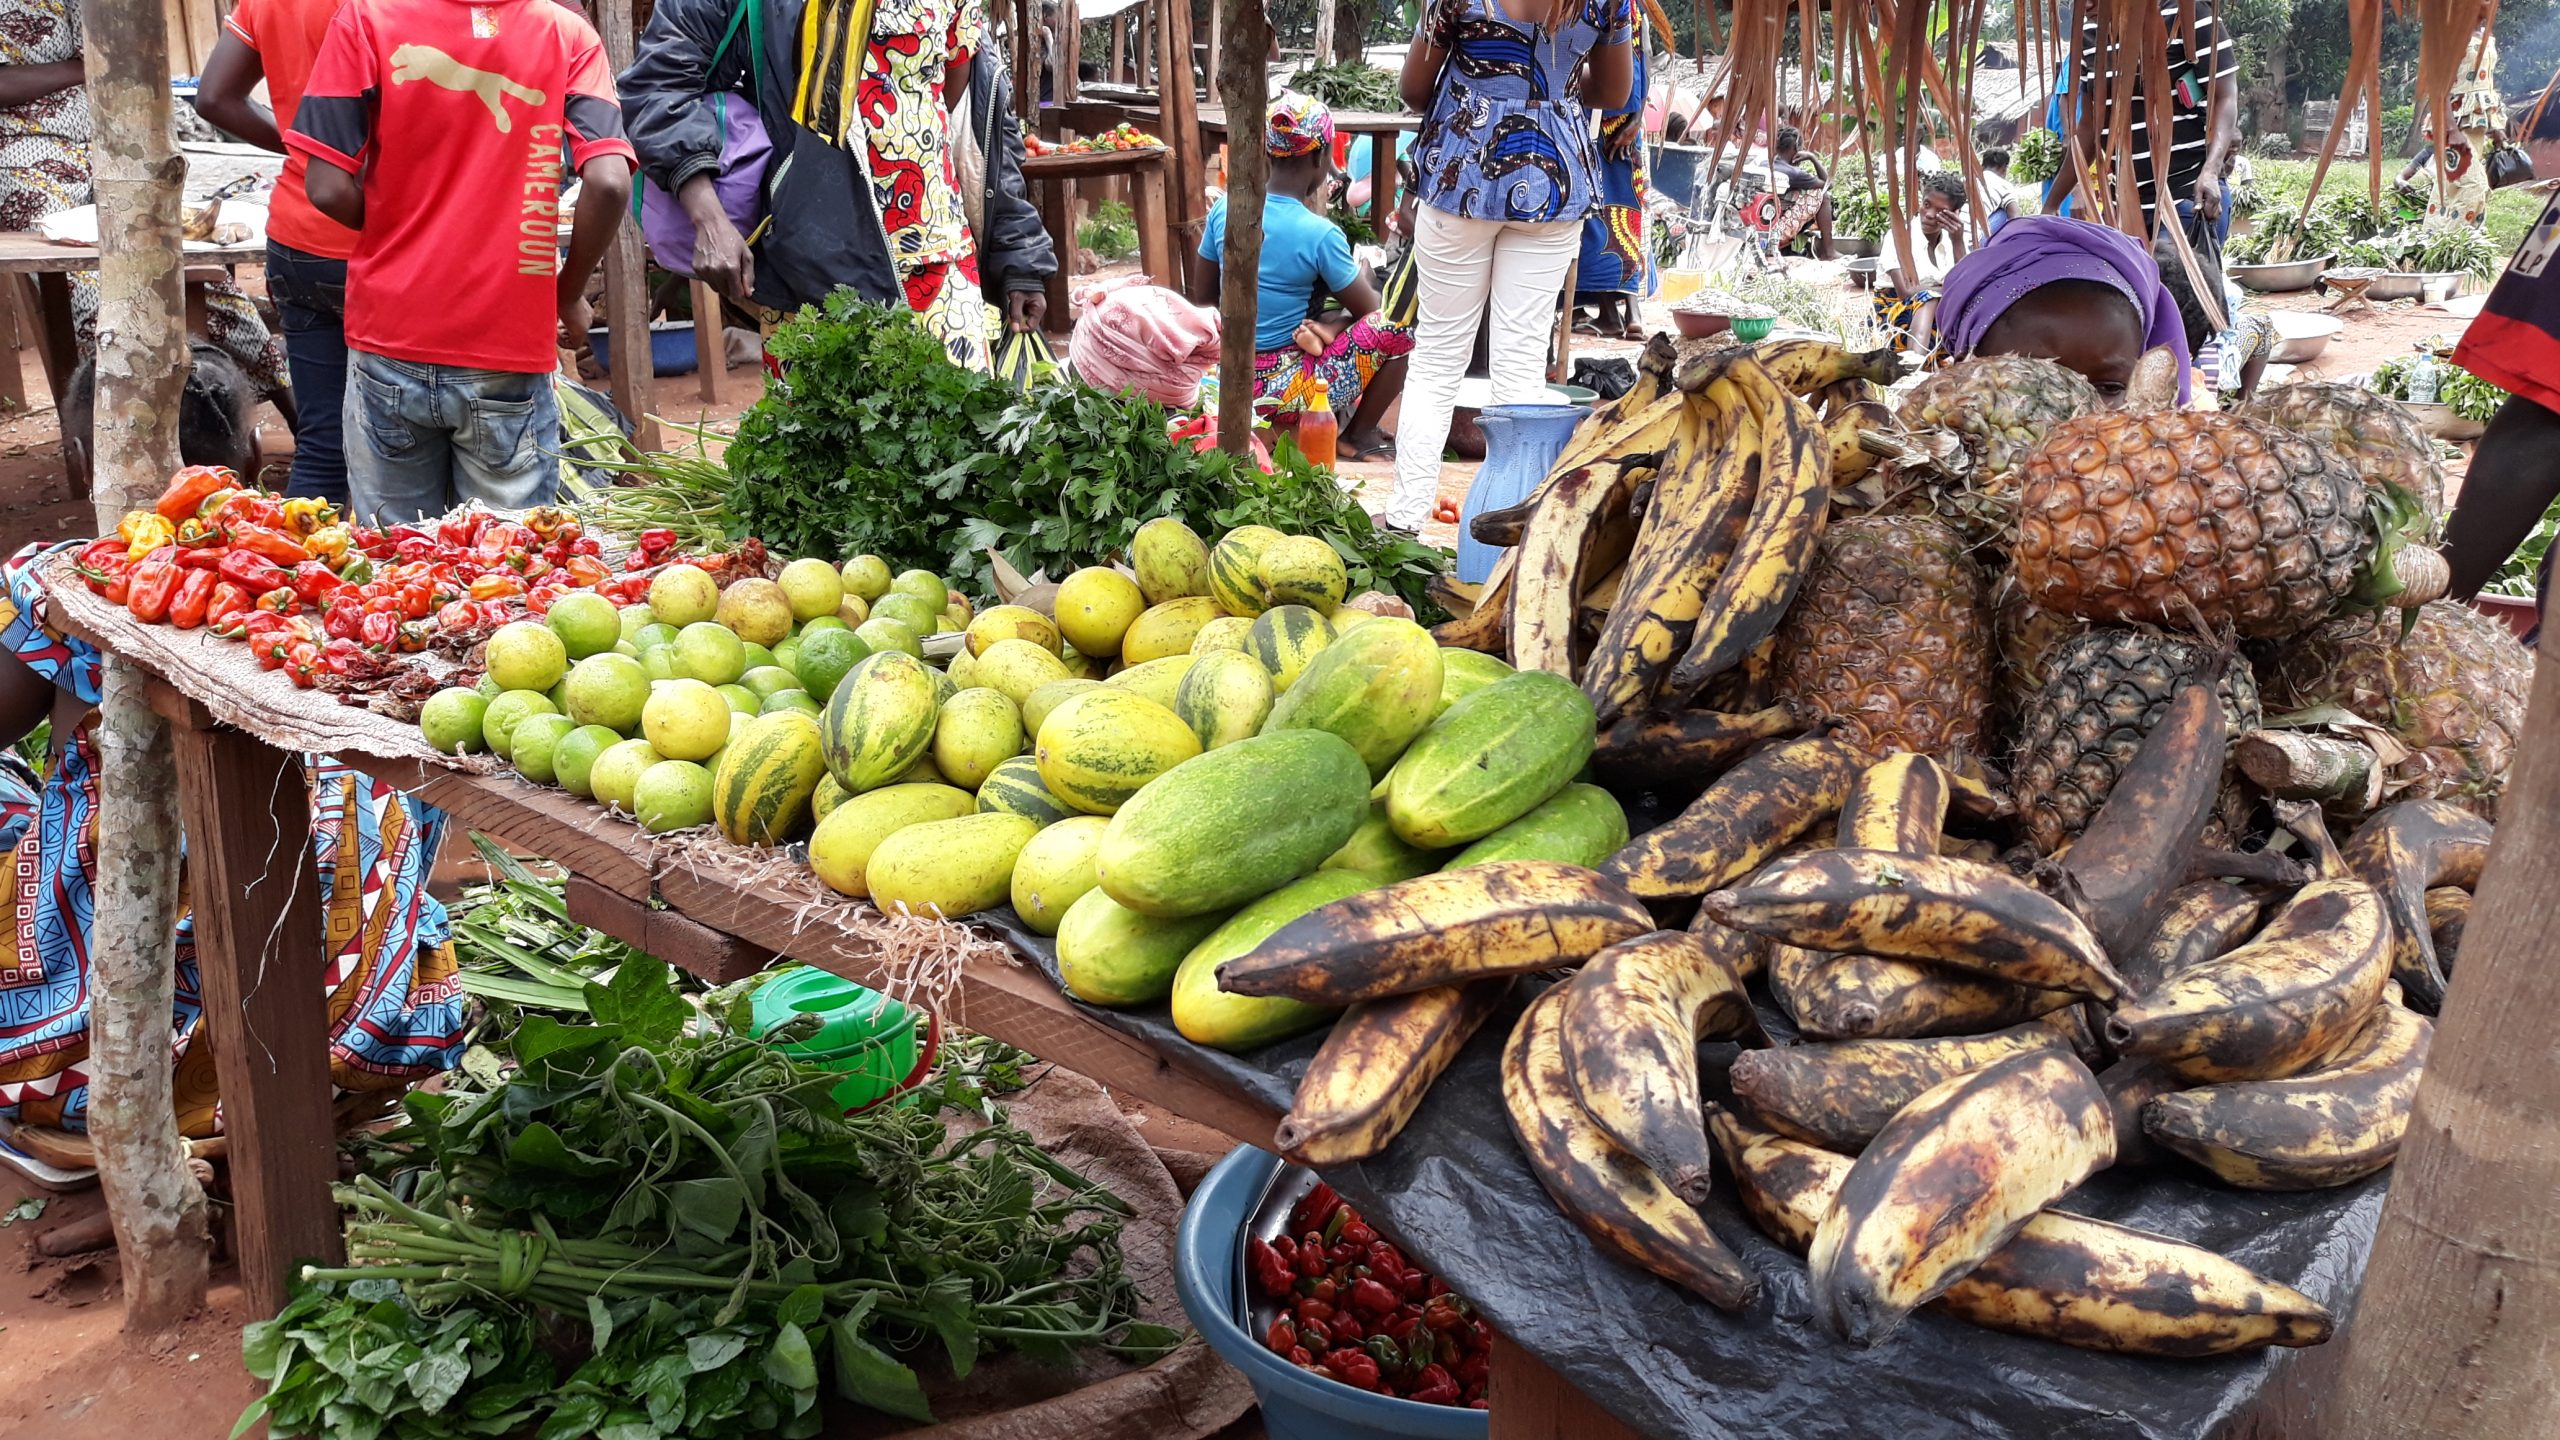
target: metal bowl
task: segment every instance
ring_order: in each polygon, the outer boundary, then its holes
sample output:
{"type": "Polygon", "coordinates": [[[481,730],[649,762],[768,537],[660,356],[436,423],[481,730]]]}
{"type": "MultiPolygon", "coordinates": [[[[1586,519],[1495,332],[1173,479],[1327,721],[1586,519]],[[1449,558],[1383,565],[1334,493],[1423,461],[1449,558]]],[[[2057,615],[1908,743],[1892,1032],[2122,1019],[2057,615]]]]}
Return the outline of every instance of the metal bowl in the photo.
{"type": "Polygon", "coordinates": [[[2234,264],[2226,268],[2227,275],[2247,290],[2260,293],[2287,293],[2309,289],[2335,256],[2322,256],[2317,258],[2274,264],[2234,264]]]}
{"type": "Polygon", "coordinates": [[[2337,316],[2300,312],[2276,312],[2270,316],[2276,332],[2276,340],[2269,358],[2272,363],[2298,365],[2310,363],[2321,355],[2332,338],[2342,330],[2344,322],[2337,316]]]}
{"type": "Polygon", "coordinates": [[[2433,302],[2450,298],[2464,277],[2461,272],[2385,272],[2365,290],[2365,299],[2378,302],[2411,299],[2433,302]]]}
{"type": "Polygon", "coordinates": [[[2418,421],[2423,429],[2433,437],[2447,441],[2464,441],[2478,438],[2485,431],[2485,422],[2459,418],[2446,403],[2403,401],[2403,405],[2418,421]]]}

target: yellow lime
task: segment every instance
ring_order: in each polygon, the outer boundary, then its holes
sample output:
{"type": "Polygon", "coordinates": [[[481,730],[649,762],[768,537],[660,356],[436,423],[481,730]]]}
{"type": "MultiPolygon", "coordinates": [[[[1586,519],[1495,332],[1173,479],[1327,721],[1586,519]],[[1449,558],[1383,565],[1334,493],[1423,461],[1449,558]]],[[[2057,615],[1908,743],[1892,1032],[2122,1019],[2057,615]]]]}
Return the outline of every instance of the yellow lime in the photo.
{"type": "Polygon", "coordinates": [[[568,654],[560,636],[539,622],[517,621],[501,626],[486,642],[485,672],[504,690],[545,691],[559,682],[567,667],[568,654]]]}
{"type": "Polygon", "coordinates": [[[642,733],[663,758],[695,761],[713,753],[726,742],[733,710],[728,699],[711,686],[692,679],[674,679],[654,688],[643,709],[642,733]]]}
{"type": "Polygon", "coordinates": [[[655,834],[705,825],[710,820],[712,805],[712,773],[702,765],[670,758],[651,765],[639,775],[634,788],[634,812],[643,830],[655,834]]]}
{"type": "Polygon", "coordinates": [[[886,562],[878,555],[862,554],[845,561],[839,570],[846,593],[868,602],[888,592],[892,584],[892,574],[886,562]]]}
{"type": "Polygon", "coordinates": [[[644,662],[609,652],[578,661],[565,682],[565,712],[580,725],[605,727],[626,734],[638,726],[652,677],[644,662]]]}
{"type": "Polygon", "coordinates": [[[632,805],[634,790],[641,774],[662,758],[646,740],[633,739],[618,742],[604,750],[593,763],[589,775],[592,799],[611,808],[629,811],[632,805]]]}
{"type": "Polygon", "coordinates": [[[735,682],[746,669],[744,650],[739,635],[717,622],[702,621],[685,626],[674,642],[674,675],[716,686],[735,682]]]}
{"type": "Polygon", "coordinates": [[[790,562],[780,572],[777,582],[787,599],[793,618],[803,621],[835,616],[845,592],[843,579],[835,567],[820,559],[804,558],[790,562]]]}
{"type": "Polygon", "coordinates": [[[721,592],[707,573],[689,564],[679,564],[663,570],[651,582],[647,599],[657,621],[679,627],[712,618],[718,607],[721,592]]]}

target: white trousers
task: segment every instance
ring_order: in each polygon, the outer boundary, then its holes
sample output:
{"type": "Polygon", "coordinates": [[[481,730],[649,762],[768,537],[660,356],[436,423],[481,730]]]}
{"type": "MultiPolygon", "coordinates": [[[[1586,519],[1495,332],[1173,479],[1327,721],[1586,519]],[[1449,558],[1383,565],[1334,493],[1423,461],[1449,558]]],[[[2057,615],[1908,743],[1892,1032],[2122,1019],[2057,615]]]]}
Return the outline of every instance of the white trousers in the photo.
{"type": "Polygon", "coordinates": [[[1461,218],[1427,204],[1416,207],[1417,328],[1398,423],[1396,484],[1384,518],[1391,525],[1417,531],[1431,513],[1456,398],[1490,297],[1491,323],[1488,357],[1492,404],[1534,403],[1545,399],[1548,345],[1566,272],[1578,253],[1583,227],[1580,221],[1526,222],[1461,218]]]}

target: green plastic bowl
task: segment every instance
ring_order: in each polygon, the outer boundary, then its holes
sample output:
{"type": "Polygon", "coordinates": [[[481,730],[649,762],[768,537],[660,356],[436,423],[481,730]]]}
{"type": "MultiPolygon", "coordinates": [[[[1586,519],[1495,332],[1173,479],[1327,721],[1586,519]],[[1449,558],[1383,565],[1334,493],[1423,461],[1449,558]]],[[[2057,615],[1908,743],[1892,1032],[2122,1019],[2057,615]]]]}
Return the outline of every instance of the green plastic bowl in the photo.
{"type": "Polygon", "coordinates": [[[1763,317],[1736,318],[1731,321],[1731,333],[1739,340],[1745,343],[1756,343],[1766,339],[1774,327],[1775,317],[1763,317]]]}

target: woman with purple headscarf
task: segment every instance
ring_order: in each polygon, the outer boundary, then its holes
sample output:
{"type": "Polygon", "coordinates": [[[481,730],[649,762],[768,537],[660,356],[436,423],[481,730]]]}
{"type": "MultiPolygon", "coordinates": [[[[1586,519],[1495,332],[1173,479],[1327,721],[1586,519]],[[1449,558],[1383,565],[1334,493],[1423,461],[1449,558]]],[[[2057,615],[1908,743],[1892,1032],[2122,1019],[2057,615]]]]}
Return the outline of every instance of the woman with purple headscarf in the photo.
{"type": "Polygon", "coordinates": [[[1942,343],[1950,357],[2009,354],[2048,358],[2085,376],[2110,402],[2121,396],[2143,352],[2165,345],[2177,356],[2180,403],[2187,402],[2190,358],[2183,322],[2146,245],[2112,228],[2067,217],[2039,215],[2014,219],[1949,271],[1937,320],[1942,343]]]}

